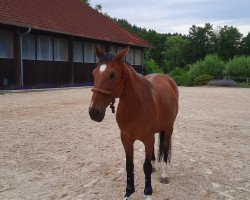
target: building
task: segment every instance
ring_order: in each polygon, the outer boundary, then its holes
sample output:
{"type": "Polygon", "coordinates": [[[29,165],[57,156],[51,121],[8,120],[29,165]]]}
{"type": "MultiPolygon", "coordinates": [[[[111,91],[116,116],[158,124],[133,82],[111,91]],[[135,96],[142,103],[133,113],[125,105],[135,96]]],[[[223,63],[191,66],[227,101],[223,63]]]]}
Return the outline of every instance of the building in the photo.
{"type": "Polygon", "coordinates": [[[143,65],[143,49],[152,47],[150,44],[116,24],[109,18],[105,16],[88,6],[78,0],[56,0],[52,1],[48,0],[24,0],[20,1],[6,0],[2,0],[0,8],[0,89],[29,88],[69,86],[88,84],[92,82],[92,71],[98,61],[94,53],[94,45],[97,44],[102,46],[105,51],[109,51],[116,52],[125,47],[130,46],[131,49],[126,59],[137,71],[141,72],[143,65]]]}

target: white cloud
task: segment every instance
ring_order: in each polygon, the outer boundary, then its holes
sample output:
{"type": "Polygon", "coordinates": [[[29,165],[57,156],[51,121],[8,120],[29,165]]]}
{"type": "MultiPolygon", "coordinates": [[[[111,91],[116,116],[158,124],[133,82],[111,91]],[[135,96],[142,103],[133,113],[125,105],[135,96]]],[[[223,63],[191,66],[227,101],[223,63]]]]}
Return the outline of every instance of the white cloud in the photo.
{"type": "Polygon", "coordinates": [[[176,32],[184,34],[187,34],[189,29],[193,25],[203,25],[206,23],[214,24],[214,28],[218,25],[222,26],[227,25],[231,25],[237,27],[245,36],[250,30],[250,12],[248,10],[250,6],[250,1],[246,0],[231,1],[225,0],[149,0],[129,0],[125,1],[105,0],[92,0],[92,5],[99,4],[103,5],[103,11],[108,13],[112,17],[123,19],[127,19],[129,23],[134,24],[142,28],[153,29],[161,33],[176,32]]]}

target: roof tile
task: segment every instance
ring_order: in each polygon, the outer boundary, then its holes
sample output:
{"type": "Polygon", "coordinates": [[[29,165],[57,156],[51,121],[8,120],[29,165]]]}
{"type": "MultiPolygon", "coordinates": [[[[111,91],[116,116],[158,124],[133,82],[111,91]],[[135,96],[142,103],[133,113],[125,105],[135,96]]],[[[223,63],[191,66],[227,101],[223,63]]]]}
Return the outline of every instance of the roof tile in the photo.
{"type": "Polygon", "coordinates": [[[106,41],[149,48],[152,47],[151,45],[139,37],[128,31],[114,22],[109,18],[103,15],[85,4],[80,2],[80,0],[53,0],[55,1],[47,0],[24,0],[20,1],[6,0],[2,0],[0,8],[0,23],[29,27],[36,29],[58,32],[81,37],[106,41]]]}

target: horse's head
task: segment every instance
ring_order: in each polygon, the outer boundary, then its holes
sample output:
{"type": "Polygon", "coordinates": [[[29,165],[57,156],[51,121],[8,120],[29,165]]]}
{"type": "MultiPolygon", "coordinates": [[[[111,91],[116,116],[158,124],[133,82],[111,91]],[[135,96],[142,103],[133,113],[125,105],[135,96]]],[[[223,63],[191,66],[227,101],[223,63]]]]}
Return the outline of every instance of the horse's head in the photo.
{"type": "Polygon", "coordinates": [[[99,122],[103,120],[107,106],[116,98],[119,98],[123,93],[126,76],[123,68],[124,58],[128,52],[129,48],[124,49],[117,54],[113,54],[109,52],[105,54],[99,46],[95,46],[95,50],[96,54],[99,59],[99,63],[93,72],[94,80],[94,87],[92,90],[93,93],[89,110],[89,114],[92,120],[99,122]]]}

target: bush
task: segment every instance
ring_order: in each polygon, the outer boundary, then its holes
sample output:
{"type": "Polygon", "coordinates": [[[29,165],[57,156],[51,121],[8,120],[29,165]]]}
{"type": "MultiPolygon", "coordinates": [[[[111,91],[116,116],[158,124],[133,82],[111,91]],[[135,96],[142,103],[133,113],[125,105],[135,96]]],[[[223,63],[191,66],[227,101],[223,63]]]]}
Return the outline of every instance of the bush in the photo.
{"type": "Polygon", "coordinates": [[[225,64],[222,60],[221,61],[217,55],[207,55],[202,61],[198,61],[192,65],[191,64],[190,69],[188,73],[188,81],[189,85],[193,85],[194,84],[194,80],[197,76],[205,74],[208,74],[212,76],[222,76],[225,65],[225,64]]]}
{"type": "Polygon", "coordinates": [[[244,88],[250,88],[250,84],[248,84],[244,82],[240,83],[238,83],[238,86],[244,88]]]}
{"type": "Polygon", "coordinates": [[[187,71],[184,70],[184,69],[177,67],[175,69],[170,72],[171,79],[172,77],[175,81],[177,85],[182,86],[187,86],[188,84],[188,76],[187,71]]]}
{"type": "Polygon", "coordinates": [[[250,56],[246,57],[244,56],[240,56],[242,57],[236,57],[233,59],[229,60],[226,64],[224,72],[226,76],[231,77],[235,77],[240,78],[236,81],[241,81],[240,79],[244,78],[249,77],[250,77],[250,56]]]}
{"type": "Polygon", "coordinates": [[[227,87],[237,87],[237,83],[232,80],[222,79],[224,80],[217,80],[209,81],[207,85],[212,86],[227,87]]]}
{"type": "Polygon", "coordinates": [[[156,62],[152,59],[146,59],[145,61],[144,59],[144,64],[146,71],[145,73],[147,74],[156,73],[163,73],[163,70],[157,66],[156,62]]]}
{"type": "Polygon", "coordinates": [[[203,74],[198,76],[194,79],[194,80],[193,84],[196,85],[205,85],[214,78],[210,75],[208,74],[203,74]]]}

